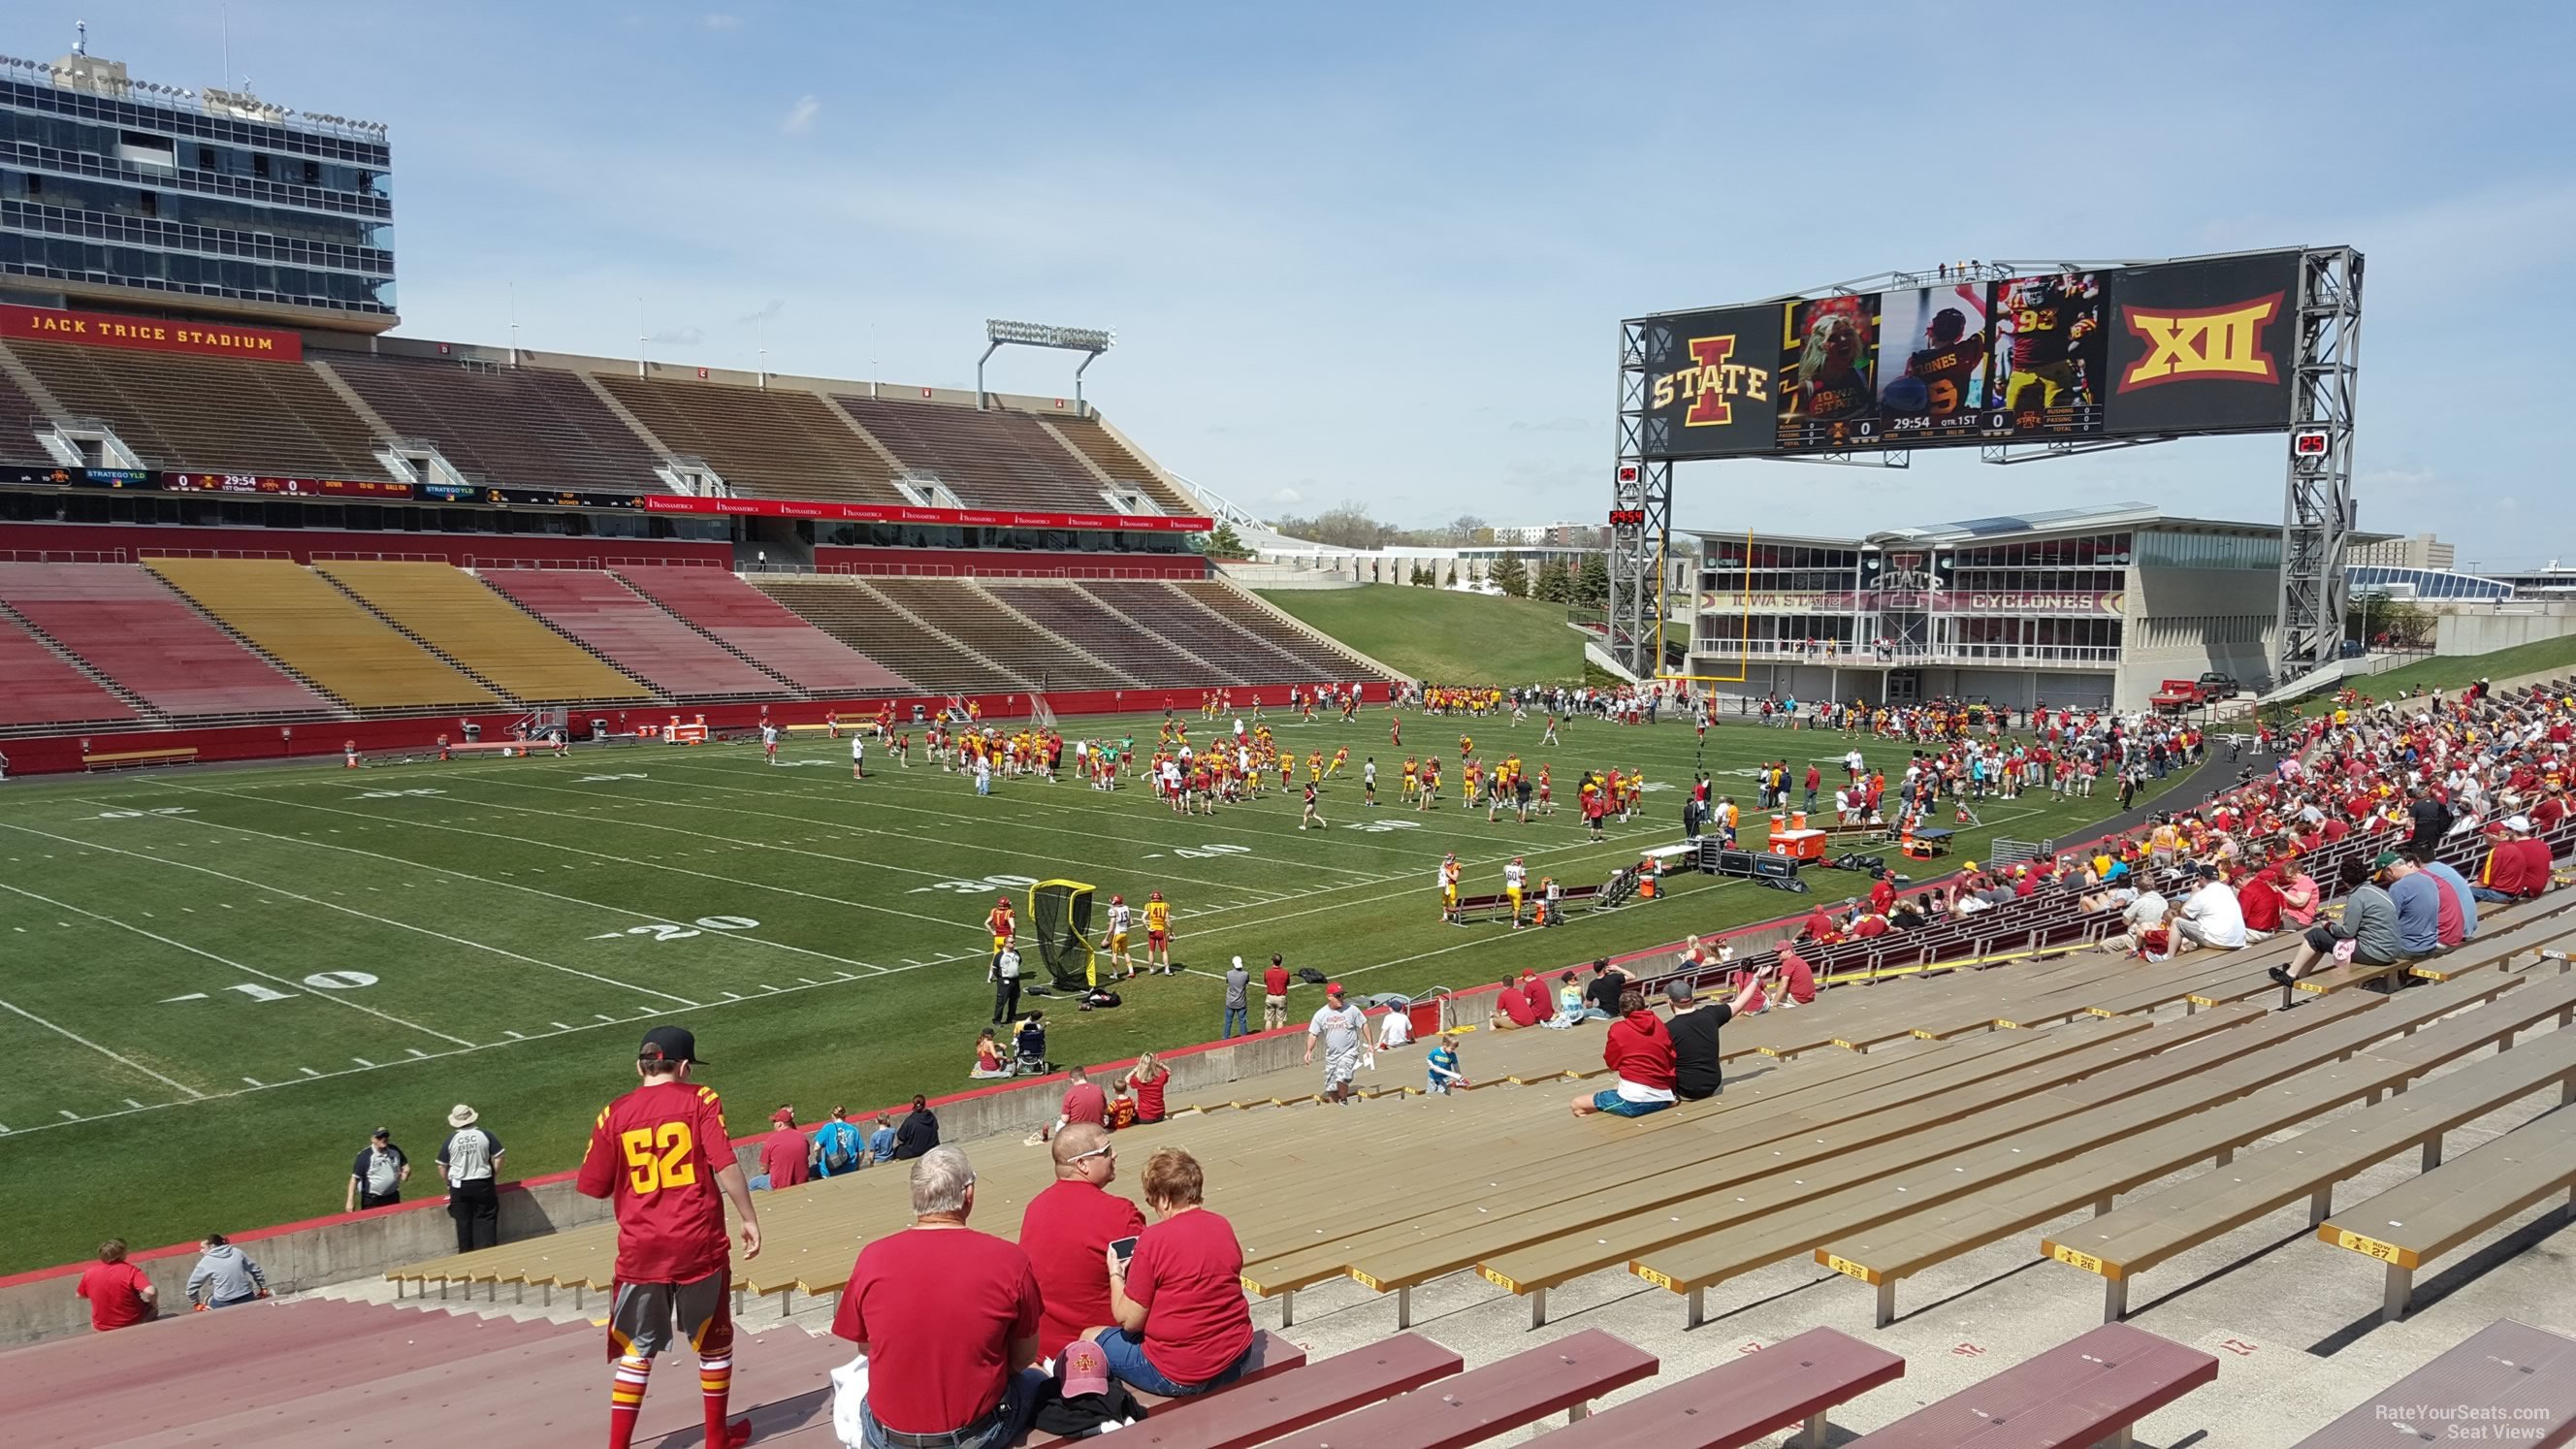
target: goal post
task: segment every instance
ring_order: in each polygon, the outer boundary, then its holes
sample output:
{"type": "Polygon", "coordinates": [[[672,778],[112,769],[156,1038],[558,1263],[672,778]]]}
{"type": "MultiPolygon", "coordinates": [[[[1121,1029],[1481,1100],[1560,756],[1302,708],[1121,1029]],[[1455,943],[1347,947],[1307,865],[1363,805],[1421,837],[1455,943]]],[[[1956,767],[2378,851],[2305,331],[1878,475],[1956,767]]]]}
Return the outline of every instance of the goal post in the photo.
{"type": "Polygon", "coordinates": [[[1095,891],[1094,885],[1062,879],[1040,881],[1029,887],[1028,902],[1031,926],[1041,958],[1056,988],[1069,991],[1087,988],[1094,980],[1095,945],[1091,922],[1095,891]]]}

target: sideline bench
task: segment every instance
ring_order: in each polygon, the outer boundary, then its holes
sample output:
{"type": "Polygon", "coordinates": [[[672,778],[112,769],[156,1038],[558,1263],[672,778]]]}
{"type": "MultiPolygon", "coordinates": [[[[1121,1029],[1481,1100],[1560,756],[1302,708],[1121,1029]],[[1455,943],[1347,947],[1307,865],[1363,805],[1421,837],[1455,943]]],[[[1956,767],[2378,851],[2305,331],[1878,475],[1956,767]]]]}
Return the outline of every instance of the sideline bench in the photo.
{"type": "Polygon", "coordinates": [[[2442,1139],[2449,1130],[2558,1082],[2563,1099],[2576,1100],[2576,1032],[2561,1031],[2471,1064],[2413,1090],[2250,1155],[2235,1169],[2204,1174],[2040,1243],[2043,1254],[2105,1278],[2105,1322],[2118,1321],[2126,1312],[2128,1284],[2140,1273],[2304,1197],[2311,1201],[2310,1226],[2328,1221],[2334,1185],[2418,1143],[2423,1146],[2425,1171],[2439,1165],[2442,1139]]]}
{"type": "Polygon", "coordinates": [[[2389,1449],[2393,1445],[2445,1442],[2464,1425],[2462,1408],[2486,1415],[2466,1425],[2529,1429],[2531,1437],[2493,1440],[2542,1447],[2576,1442],[2576,1340],[2504,1318],[2483,1329],[2300,1442],[2295,1449],[2389,1449]]]}
{"type": "Polygon", "coordinates": [[[194,747],[171,747],[166,748],[111,752],[85,753],[81,756],[85,772],[162,765],[195,763],[200,751],[194,747]]]}
{"type": "Polygon", "coordinates": [[[1247,1449],[1408,1392],[1460,1372],[1465,1367],[1459,1354],[1429,1339],[1406,1333],[1262,1380],[1154,1409],[1143,1422],[1120,1430],[1118,1443],[1131,1449],[1247,1449]]]}
{"type": "Polygon", "coordinates": [[[1903,1358],[1821,1326],[1531,1440],[1545,1449],[1740,1449],[1785,1428],[1804,1423],[1804,1432],[1789,1443],[1820,1449],[1826,1443],[1826,1410],[1904,1376],[1903,1358]]]}
{"type": "Polygon", "coordinates": [[[1580,1421],[1592,1400],[1654,1375],[1660,1366],[1657,1357],[1599,1329],[1588,1329],[1443,1381],[1434,1388],[1388,1400],[1306,1431],[1271,1441],[1271,1449],[1461,1449],[1563,1411],[1580,1421]]]}
{"type": "Polygon", "coordinates": [[[1937,1449],[1974,1444],[2114,1444],[2128,1449],[2136,1421],[2217,1378],[2218,1364],[2214,1356],[2125,1324],[2107,1324],[1992,1376],[1969,1389],[1928,1406],[1854,1442],[1854,1449],[1937,1449]],[[2005,1427],[2027,1418],[2034,1421],[2021,1433],[2005,1427]]]}
{"type": "Polygon", "coordinates": [[[2416,1270],[2543,1197],[2576,1188],[2576,1112],[2561,1110],[2521,1127],[2332,1218],[2317,1229],[2320,1240],[2380,1260],[2387,1268],[2381,1320],[2394,1323],[2406,1316],[2416,1270]]]}

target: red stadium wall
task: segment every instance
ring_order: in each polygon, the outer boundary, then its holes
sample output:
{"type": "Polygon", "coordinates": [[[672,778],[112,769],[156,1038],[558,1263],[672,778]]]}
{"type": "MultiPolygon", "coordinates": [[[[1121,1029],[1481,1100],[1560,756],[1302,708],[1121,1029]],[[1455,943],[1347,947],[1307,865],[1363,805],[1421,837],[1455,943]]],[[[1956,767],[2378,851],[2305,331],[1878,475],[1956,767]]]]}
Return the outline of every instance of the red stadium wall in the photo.
{"type": "MultiPolygon", "coordinates": [[[[11,775],[82,771],[82,755],[194,747],[201,762],[324,758],[341,753],[345,741],[368,753],[426,750],[443,734],[458,742],[466,719],[481,725],[485,743],[503,740],[525,711],[468,715],[423,716],[355,721],[308,720],[295,723],[74,734],[0,740],[11,775]]],[[[750,730],[765,717],[783,725],[820,724],[834,710],[847,722],[873,717],[886,700],[868,699],[757,702],[702,707],[571,710],[572,732],[578,742],[592,718],[604,718],[618,734],[661,725],[676,714],[683,722],[702,718],[712,730],[750,730]]],[[[1196,689],[1052,691],[1048,704],[1061,716],[1196,710],[1200,698],[1196,689]]],[[[1030,700],[1021,693],[968,696],[995,724],[1026,719],[1030,700]]],[[[909,728],[915,706],[929,717],[948,705],[948,696],[920,695],[894,700],[901,727],[909,728]]],[[[1231,689],[1238,702],[1286,706],[1290,684],[1231,689]]],[[[1384,703],[1389,686],[1381,680],[1362,684],[1367,702],[1384,703]]]]}
{"type": "Polygon", "coordinates": [[[815,564],[820,571],[943,577],[1051,577],[1190,580],[1208,577],[1207,561],[1197,554],[1164,555],[1073,552],[1059,553],[1030,553],[1011,551],[816,546],[815,564]]]}
{"type": "Polygon", "coordinates": [[[0,525],[0,558],[10,554],[101,555],[88,561],[136,561],[141,554],[197,553],[240,556],[286,556],[305,564],[319,555],[442,561],[464,568],[470,560],[602,567],[692,560],[730,568],[734,555],[730,543],[484,534],[402,533],[291,529],[217,528],[33,523],[0,525]]]}

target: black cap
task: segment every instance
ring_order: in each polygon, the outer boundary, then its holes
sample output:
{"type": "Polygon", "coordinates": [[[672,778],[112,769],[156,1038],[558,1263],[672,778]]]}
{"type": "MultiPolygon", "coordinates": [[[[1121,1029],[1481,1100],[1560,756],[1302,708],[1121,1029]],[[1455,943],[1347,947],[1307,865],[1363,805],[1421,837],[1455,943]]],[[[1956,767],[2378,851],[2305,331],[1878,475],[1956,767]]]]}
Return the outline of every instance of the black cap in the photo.
{"type": "Polygon", "coordinates": [[[693,1062],[704,1064],[696,1055],[693,1034],[687,1029],[675,1026],[662,1026],[651,1029],[645,1036],[639,1050],[639,1060],[657,1060],[670,1063],[693,1062]]]}
{"type": "Polygon", "coordinates": [[[374,1138],[390,1140],[392,1134],[389,1128],[379,1127],[370,1135],[374,1138]]]}

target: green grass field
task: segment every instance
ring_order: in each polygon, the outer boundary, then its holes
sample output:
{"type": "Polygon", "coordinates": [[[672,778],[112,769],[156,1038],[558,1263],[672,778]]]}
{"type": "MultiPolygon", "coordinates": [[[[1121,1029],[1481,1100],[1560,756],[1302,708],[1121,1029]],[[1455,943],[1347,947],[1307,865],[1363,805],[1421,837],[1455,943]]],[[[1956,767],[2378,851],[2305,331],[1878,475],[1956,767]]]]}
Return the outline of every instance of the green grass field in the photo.
{"type": "Polygon", "coordinates": [[[1587,682],[1582,637],[1566,625],[1566,606],[1529,600],[1372,583],[1354,589],[1261,591],[1263,599],[1360,651],[1419,680],[1438,682],[1491,681],[1577,685],[1587,682]]]}
{"type": "MultiPolygon", "coordinates": [[[[633,1044],[650,1021],[690,1024],[746,1131],[783,1100],[812,1117],[966,1088],[973,1038],[991,1010],[981,918],[998,892],[1024,899],[1028,879],[1072,876],[1137,901],[1158,886],[1174,901],[1180,977],[1135,982],[1116,1012],[1062,1015],[1050,1043],[1058,1061],[1106,1061],[1217,1036],[1226,957],[1318,967],[1366,992],[1469,985],[1787,913],[1806,898],[1689,874],[1661,902],[1635,904],[1542,932],[1440,924],[1431,882],[1442,851],[1460,852],[1471,890],[1497,890],[1503,861],[1525,852],[1534,874],[1595,881],[1642,846],[1672,842],[1695,748],[1688,727],[1569,726],[1566,748],[1538,749],[1539,725],[1465,721],[1483,753],[1552,762],[1564,810],[1528,825],[1397,809],[1386,710],[1355,724],[1284,725],[1281,738],[1300,749],[1350,746],[1353,768],[1327,787],[1328,831],[1299,833],[1294,799],[1275,796],[1207,818],[1176,818],[1132,784],[1116,793],[1014,780],[980,800],[963,778],[920,765],[850,781],[845,744],[799,739],[768,769],[753,746],[578,748],[572,758],[338,768],[283,766],[13,782],[0,792],[0,1044],[15,1067],[0,1088],[0,1273],[80,1258],[109,1234],[152,1245],[339,1211],[350,1158],[378,1124],[425,1160],[452,1102],[472,1102],[508,1146],[508,1177],[572,1167],[597,1106],[630,1084],[633,1044]],[[1643,767],[1651,814],[1589,845],[1569,801],[1582,767],[1643,767]],[[1357,762],[1376,755],[1389,807],[1361,809],[1357,762]]],[[[1757,760],[1837,757],[1841,738],[1730,726],[1711,733],[1707,763],[1744,799],[1757,760]]],[[[1977,856],[1992,835],[2063,837],[2114,809],[2109,794],[2065,807],[2037,797],[1995,806],[1962,846],[1977,856]]],[[[1407,745],[1453,759],[1462,722],[1406,714],[1407,745]]],[[[1813,878],[1829,900],[1858,878],[1824,871],[1813,878]]],[[[1321,1004],[1301,986],[1292,1013],[1321,1004]]],[[[1101,738],[1108,721],[1067,722],[1101,738]]]]}
{"type": "Polygon", "coordinates": [[[2389,699],[2401,691],[2438,688],[2454,692],[2484,677],[2498,681],[2544,671],[2565,672],[2576,670],[2576,634],[2477,655],[2431,657],[2351,683],[2374,698],[2389,699]]]}

